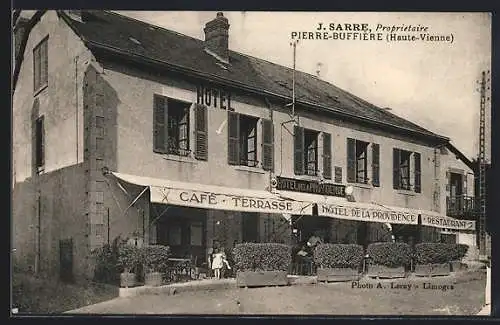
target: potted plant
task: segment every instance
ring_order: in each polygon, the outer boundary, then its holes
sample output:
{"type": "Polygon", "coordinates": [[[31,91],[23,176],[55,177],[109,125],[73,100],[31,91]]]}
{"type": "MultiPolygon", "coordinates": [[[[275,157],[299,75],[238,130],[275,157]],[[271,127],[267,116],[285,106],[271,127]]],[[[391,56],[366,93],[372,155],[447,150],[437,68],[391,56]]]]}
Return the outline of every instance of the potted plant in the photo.
{"type": "Polygon", "coordinates": [[[361,245],[353,244],[320,244],[315,248],[314,255],[314,261],[317,266],[317,281],[351,281],[358,280],[360,276],[360,269],[364,256],[364,250],[361,245]]]}
{"type": "Polygon", "coordinates": [[[170,250],[168,246],[158,245],[150,245],[144,246],[141,250],[141,255],[144,267],[145,275],[145,285],[150,286],[160,286],[162,283],[162,274],[166,271],[168,260],[170,256],[170,250]]]}
{"type": "Polygon", "coordinates": [[[137,265],[139,261],[139,250],[137,247],[128,244],[124,240],[118,248],[118,261],[117,266],[121,273],[120,276],[120,283],[121,287],[131,287],[135,286],[137,282],[135,273],[137,265]]]}
{"type": "Polygon", "coordinates": [[[367,274],[369,277],[384,278],[401,278],[406,276],[405,268],[410,264],[411,258],[411,247],[406,243],[382,242],[370,244],[367,248],[367,254],[370,262],[367,274]]]}
{"type": "Polygon", "coordinates": [[[287,275],[291,262],[291,249],[288,245],[277,243],[245,243],[241,244],[237,244],[233,250],[234,266],[236,270],[236,282],[239,287],[276,286],[288,285],[287,275]]]}
{"type": "Polygon", "coordinates": [[[454,244],[438,243],[420,243],[415,246],[414,260],[415,264],[415,276],[425,276],[450,275],[450,264],[449,264],[456,254],[454,252],[454,244]]]}

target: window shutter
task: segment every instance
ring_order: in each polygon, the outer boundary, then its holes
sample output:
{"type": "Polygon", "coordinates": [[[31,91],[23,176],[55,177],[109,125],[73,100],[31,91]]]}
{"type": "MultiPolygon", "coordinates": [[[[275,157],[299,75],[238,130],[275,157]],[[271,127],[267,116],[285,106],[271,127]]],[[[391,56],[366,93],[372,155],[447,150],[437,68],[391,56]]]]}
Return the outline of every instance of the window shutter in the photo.
{"type": "Polygon", "coordinates": [[[449,171],[446,171],[446,192],[449,192],[450,190],[450,176],[451,176],[449,171]]]}
{"type": "Polygon", "coordinates": [[[231,165],[239,165],[239,159],[240,155],[239,153],[240,149],[239,138],[240,131],[239,124],[239,114],[228,110],[228,163],[231,165]]]}
{"type": "Polygon", "coordinates": [[[303,175],[304,173],[304,130],[302,127],[295,125],[294,128],[294,171],[296,175],[303,175]]]}
{"type": "Polygon", "coordinates": [[[195,151],[195,158],[199,160],[208,160],[208,136],[207,125],[208,127],[207,118],[208,120],[207,111],[208,111],[206,106],[198,104],[195,104],[195,136],[196,134],[195,140],[196,144],[195,145],[196,150],[195,151]]]}
{"type": "Polygon", "coordinates": [[[420,153],[416,153],[415,151],[414,156],[414,166],[415,170],[414,177],[415,177],[414,182],[414,188],[416,193],[420,193],[421,191],[421,160],[420,153]]]}
{"type": "Polygon", "coordinates": [[[355,140],[351,138],[347,138],[347,182],[354,183],[356,178],[356,151],[355,153],[356,147],[355,140]]]}
{"type": "Polygon", "coordinates": [[[168,134],[167,131],[168,130],[167,125],[168,107],[166,98],[158,95],[154,95],[153,124],[154,122],[153,133],[153,142],[154,148],[152,149],[156,152],[163,153],[166,151],[166,146],[168,134]]]}
{"type": "Polygon", "coordinates": [[[34,77],[33,75],[34,81],[33,85],[34,87],[34,91],[37,91],[40,85],[40,49],[38,46],[33,52],[33,65],[34,77]]]}
{"type": "Polygon", "coordinates": [[[45,139],[44,116],[41,116],[40,121],[40,160],[41,166],[45,166],[45,139]]]}
{"type": "Polygon", "coordinates": [[[331,179],[332,177],[331,150],[331,134],[327,133],[323,133],[323,177],[326,179],[331,179]]]}
{"type": "Polygon", "coordinates": [[[393,188],[395,189],[399,189],[400,187],[400,153],[399,149],[393,148],[393,188]]]}
{"type": "Polygon", "coordinates": [[[40,77],[40,86],[44,85],[47,83],[48,73],[48,40],[44,40],[40,47],[41,52],[40,55],[41,64],[40,62],[41,67],[40,72],[41,76],[40,77]]]}
{"type": "Polygon", "coordinates": [[[274,149],[273,138],[273,124],[271,120],[267,119],[263,119],[262,122],[262,165],[264,170],[272,171],[274,168],[274,152],[273,147],[274,149]]]}
{"type": "Polygon", "coordinates": [[[375,188],[380,186],[380,170],[379,166],[380,154],[379,144],[372,143],[372,184],[375,188]]]}

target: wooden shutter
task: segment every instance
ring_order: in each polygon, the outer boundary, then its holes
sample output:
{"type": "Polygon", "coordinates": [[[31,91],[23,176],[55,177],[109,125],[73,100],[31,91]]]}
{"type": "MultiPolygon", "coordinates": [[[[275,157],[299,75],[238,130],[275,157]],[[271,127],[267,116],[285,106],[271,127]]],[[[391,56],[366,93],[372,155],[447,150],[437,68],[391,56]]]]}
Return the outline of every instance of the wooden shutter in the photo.
{"type": "Polygon", "coordinates": [[[295,125],[294,128],[294,171],[296,175],[303,175],[304,173],[304,130],[302,127],[295,125]]]}
{"type": "Polygon", "coordinates": [[[323,133],[323,177],[326,179],[331,179],[332,177],[332,173],[331,152],[331,134],[327,133],[323,133]]]}
{"type": "Polygon", "coordinates": [[[380,186],[380,166],[379,168],[380,153],[379,144],[372,143],[372,184],[375,188],[380,186]]]}
{"type": "Polygon", "coordinates": [[[40,47],[36,47],[33,52],[33,73],[34,71],[33,77],[33,81],[34,91],[36,91],[39,89],[40,85],[40,47]]]}
{"type": "Polygon", "coordinates": [[[395,148],[393,148],[393,188],[395,189],[399,189],[400,187],[400,150],[395,148]]]}
{"type": "Polygon", "coordinates": [[[228,163],[231,165],[239,165],[240,149],[239,137],[240,131],[239,121],[240,123],[239,114],[228,110],[228,163]]]}
{"type": "Polygon", "coordinates": [[[41,167],[44,166],[45,160],[45,139],[44,134],[45,136],[44,127],[44,116],[42,116],[37,119],[36,124],[36,161],[37,167],[41,167]]]}
{"type": "Polygon", "coordinates": [[[274,168],[274,157],[273,128],[273,124],[271,120],[267,119],[262,119],[262,166],[264,170],[272,171],[274,168]]]}
{"type": "Polygon", "coordinates": [[[414,188],[416,193],[420,193],[421,191],[421,158],[420,153],[416,153],[415,151],[414,156],[414,166],[415,170],[414,177],[415,177],[414,182],[414,188]]]}
{"type": "Polygon", "coordinates": [[[48,76],[48,41],[47,39],[41,44],[40,51],[40,61],[41,59],[40,68],[40,86],[44,86],[47,82],[48,76]]]}
{"type": "Polygon", "coordinates": [[[164,96],[154,95],[153,121],[154,126],[153,129],[153,150],[156,152],[162,153],[166,152],[166,145],[168,138],[167,125],[168,111],[167,100],[164,96]]]}
{"type": "Polygon", "coordinates": [[[199,104],[195,104],[195,149],[196,147],[195,154],[195,158],[199,160],[208,160],[208,130],[207,132],[208,124],[207,107],[199,104]]]}
{"type": "Polygon", "coordinates": [[[355,140],[351,138],[347,138],[347,182],[352,183],[356,182],[356,145],[355,140]]]}

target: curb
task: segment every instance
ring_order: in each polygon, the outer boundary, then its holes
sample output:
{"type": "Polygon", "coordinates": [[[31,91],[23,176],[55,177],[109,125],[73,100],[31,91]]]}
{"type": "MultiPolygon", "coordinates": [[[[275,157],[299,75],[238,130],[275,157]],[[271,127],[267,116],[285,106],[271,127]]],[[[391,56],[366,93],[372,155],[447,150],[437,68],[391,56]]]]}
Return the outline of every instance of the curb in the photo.
{"type": "Polygon", "coordinates": [[[155,287],[149,286],[144,286],[129,288],[119,288],[119,298],[147,295],[158,295],[162,294],[173,295],[177,293],[200,290],[210,290],[223,289],[236,288],[236,279],[222,279],[220,280],[203,280],[181,283],[177,283],[155,287]]]}

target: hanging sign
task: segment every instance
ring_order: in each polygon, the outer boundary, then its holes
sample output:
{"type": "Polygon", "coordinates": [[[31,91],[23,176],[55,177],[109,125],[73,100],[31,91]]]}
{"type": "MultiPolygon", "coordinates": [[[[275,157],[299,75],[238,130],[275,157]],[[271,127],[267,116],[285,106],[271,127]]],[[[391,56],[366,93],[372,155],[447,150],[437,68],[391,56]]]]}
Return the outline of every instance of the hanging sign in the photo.
{"type": "Polygon", "coordinates": [[[318,215],[342,219],[358,221],[376,222],[396,224],[418,224],[418,211],[412,212],[405,210],[387,209],[374,207],[358,206],[351,204],[347,205],[343,204],[328,204],[318,203],[318,215]]]}
{"type": "Polygon", "coordinates": [[[312,214],[312,205],[306,202],[295,201],[270,197],[254,197],[234,195],[227,193],[216,193],[184,189],[176,189],[152,186],[151,189],[151,202],[191,207],[235,211],[268,213],[291,214],[312,214]]]}
{"type": "Polygon", "coordinates": [[[449,217],[443,215],[439,215],[429,214],[425,212],[421,214],[422,225],[427,226],[442,228],[460,230],[470,230],[474,231],[476,228],[475,221],[467,220],[460,220],[449,217]]]}
{"type": "Polygon", "coordinates": [[[327,196],[345,197],[345,186],[336,184],[324,183],[320,183],[316,181],[303,180],[281,177],[277,177],[277,184],[276,189],[280,190],[309,193],[327,196]]]}

